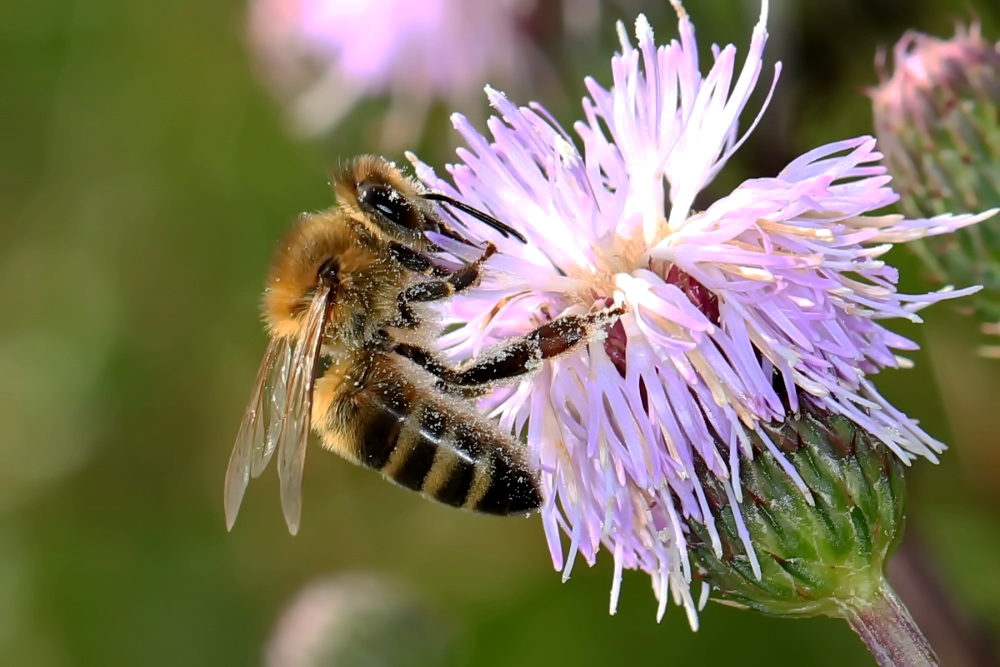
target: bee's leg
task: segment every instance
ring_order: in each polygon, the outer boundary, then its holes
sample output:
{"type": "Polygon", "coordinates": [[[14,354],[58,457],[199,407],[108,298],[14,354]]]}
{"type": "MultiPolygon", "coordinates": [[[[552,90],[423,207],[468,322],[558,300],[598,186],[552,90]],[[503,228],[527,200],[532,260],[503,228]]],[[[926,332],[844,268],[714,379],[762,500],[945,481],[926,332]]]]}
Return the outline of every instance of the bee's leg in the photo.
{"type": "Polygon", "coordinates": [[[481,386],[527,374],[536,369],[539,363],[571,350],[592,337],[599,329],[612,323],[626,311],[624,305],[584,315],[564,315],[543,325],[526,335],[501,344],[491,349],[482,357],[472,360],[460,368],[454,368],[440,361],[430,351],[404,343],[397,343],[394,347],[395,352],[411,360],[456,389],[481,386]]]}
{"type": "Polygon", "coordinates": [[[490,392],[493,387],[489,385],[458,387],[448,384],[442,380],[436,381],[436,388],[443,393],[469,400],[479,398],[490,392]]]}
{"type": "Polygon", "coordinates": [[[413,285],[402,292],[399,296],[399,302],[428,302],[440,300],[464,291],[478,284],[482,276],[482,265],[497,251],[496,246],[488,242],[485,250],[478,258],[448,274],[441,280],[430,280],[413,285]]]}
{"type": "MultiPolygon", "coordinates": [[[[442,280],[431,280],[413,285],[400,293],[397,300],[398,320],[395,324],[403,328],[415,328],[419,323],[419,318],[409,305],[412,302],[430,302],[444,299],[455,294],[460,293],[478,284],[482,276],[482,266],[496,251],[496,247],[489,242],[486,248],[476,260],[449,273],[442,273],[442,280]]],[[[404,246],[399,246],[405,250],[397,254],[397,258],[407,253],[413,253],[405,260],[410,263],[405,265],[413,271],[418,266],[432,266],[427,258],[404,246]],[[420,264],[421,260],[427,264],[420,264]]]]}
{"type": "Polygon", "coordinates": [[[453,272],[435,264],[424,254],[402,244],[395,242],[390,242],[388,246],[393,258],[408,270],[424,275],[433,275],[439,277],[449,276],[453,272]]]}
{"type": "Polygon", "coordinates": [[[397,315],[395,321],[391,321],[391,326],[406,329],[415,329],[420,323],[420,319],[416,312],[405,302],[400,299],[397,303],[397,315]]]}
{"type": "Polygon", "coordinates": [[[475,385],[459,386],[453,382],[448,382],[455,378],[456,370],[439,359],[431,352],[423,348],[403,343],[397,343],[393,349],[398,353],[414,362],[438,378],[435,383],[435,387],[440,391],[463,398],[470,399],[477,398],[489,392],[492,387],[488,385],[475,385]]]}

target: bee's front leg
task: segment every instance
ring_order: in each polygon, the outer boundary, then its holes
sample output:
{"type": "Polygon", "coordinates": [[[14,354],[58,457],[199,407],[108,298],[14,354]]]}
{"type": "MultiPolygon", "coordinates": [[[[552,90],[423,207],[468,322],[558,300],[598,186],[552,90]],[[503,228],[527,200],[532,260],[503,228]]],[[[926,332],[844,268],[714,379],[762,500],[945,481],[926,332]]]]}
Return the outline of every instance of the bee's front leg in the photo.
{"type": "MultiPolygon", "coordinates": [[[[442,274],[443,279],[424,281],[411,286],[400,293],[397,298],[400,327],[405,328],[415,328],[420,320],[409,304],[442,300],[467,290],[478,284],[482,277],[482,265],[496,252],[496,248],[492,243],[488,243],[486,248],[476,260],[449,273],[442,274]]],[[[424,256],[409,249],[405,250],[413,255],[400,252],[397,256],[407,256],[407,268],[424,267],[423,273],[430,275],[433,271],[431,262],[424,256]]]]}

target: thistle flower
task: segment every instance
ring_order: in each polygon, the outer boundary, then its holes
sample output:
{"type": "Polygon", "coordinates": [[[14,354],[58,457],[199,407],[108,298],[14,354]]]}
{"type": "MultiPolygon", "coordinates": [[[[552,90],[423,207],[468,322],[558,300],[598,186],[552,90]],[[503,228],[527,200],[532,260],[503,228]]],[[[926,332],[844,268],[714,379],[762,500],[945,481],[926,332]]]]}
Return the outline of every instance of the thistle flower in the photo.
{"type": "Polygon", "coordinates": [[[402,141],[421,129],[423,117],[433,101],[439,99],[459,108],[473,109],[485,80],[515,81],[515,75],[527,72],[534,48],[520,24],[533,8],[534,0],[492,0],[483,4],[452,0],[359,2],[355,0],[257,0],[251,5],[249,27],[251,45],[266,80],[286,105],[294,127],[305,135],[316,135],[335,125],[363,98],[386,95],[392,100],[385,132],[390,143],[402,141]]]}
{"type": "MultiPolygon", "coordinates": [[[[941,215],[924,220],[875,213],[896,200],[872,137],[859,137],[819,147],[794,160],[775,177],[749,180],[702,211],[692,210],[694,200],[745,140],[738,121],[762,70],[767,1],[741,66],[732,45],[714,49],[712,66],[702,74],[693,25],[677,1],[679,39],[658,47],[647,20],[637,19],[635,46],[620,25],[621,51],[612,58],[613,86],[607,90],[590,78],[576,141],[539,106],[518,107],[492,88],[486,91],[499,116],[489,119],[490,140],[459,114],[453,121],[469,148],[459,149],[461,163],[450,167],[453,186],[411,155],[419,177],[429,185],[490,212],[526,234],[528,245],[491,238],[504,252],[490,260],[493,273],[478,289],[445,305],[444,319],[456,328],[439,341],[455,358],[469,358],[495,342],[526,333],[551,318],[620,303],[628,310],[599,340],[541,366],[530,378],[494,391],[481,405],[506,428],[525,435],[542,471],[548,503],[541,515],[553,562],[568,577],[578,554],[591,565],[603,545],[612,553],[615,569],[610,608],[615,610],[624,568],[648,572],[662,616],[671,595],[696,626],[699,602],[691,590],[693,525],[703,526],[713,554],[724,555],[718,515],[704,480],[708,474],[732,511],[732,524],[755,579],[763,573],[747,521],[738,507],[744,492],[737,481],[755,446],[769,453],[800,494],[810,487],[765,425],[779,424],[807,408],[854,425],[904,462],[934,457],[944,447],[881,396],[868,376],[883,368],[907,365],[893,350],[913,350],[916,344],[883,328],[879,321],[896,317],[918,322],[917,309],[971,291],[907,295],[896,292],[896,271],[880,259],[893,244],[952,231],[987,217],[941,215]]],[[[474,238],[483,231],[470,224],[462,233],[474,238]]]]}
{"type": "MultiPolygon", "coordinates": [[[[1000,205],[1000,44],[984,39],[977,24],[959,28],[951,41],[915,32],[906,33],[893,50],[895,70],[890,77],[881,67],[880,85],[869,91],[873,104],[876,133],[886,156],[886,164],[901,195],[900,206],[907,216],[931,215],[945,211],[973,212],[1000,205]]],[[[983,284],[985,289],[970,302],[983,322],[1000,322],[1000,221],[996,221],[914,244],[932,279],[940,283],[983,284]]]]}

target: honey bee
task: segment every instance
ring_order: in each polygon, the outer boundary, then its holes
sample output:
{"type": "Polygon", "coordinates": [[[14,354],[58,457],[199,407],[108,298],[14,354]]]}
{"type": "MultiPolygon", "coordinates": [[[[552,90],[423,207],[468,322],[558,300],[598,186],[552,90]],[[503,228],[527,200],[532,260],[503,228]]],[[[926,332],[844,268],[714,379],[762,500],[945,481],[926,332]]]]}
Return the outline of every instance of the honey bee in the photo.
{"type": "Polygon", "coordinates": [[[387,479],[443,503],[489,514],[530,513],[544,502],[537,473],[528,462],[524,445],[475,411],[466,397],[480,395],[499,382],[528,373],[541,361],[573,348],[622,313],[619,308],[553,319],[528,335],[502,343],[490,353],[456,368],[439,359],[428,346],[439,330],[426,306],[479,284],[485,262],[497,251],[489,242],[477,258],[454,269],[442,266],[434,255],[442,250],[425,235],[432,231],[472,246],[435,211],[435,204],[447,204],[524,243],[524,237],[495,218],[440,193],[424,192],[383,158],[362,155],[337,172],[331,180],[339,204],[324,212],[302,215],[280,246],[270,270],[263,299],[263,313],[270,339],[230,459],[225,482],[226,524],[231,530],[250,477],[258,477],[276,452],[281,502],[290,533],[297,533],[301,511],[301,485],[310,426],[324,447],[355,463],[381,472],[387,479]]]}

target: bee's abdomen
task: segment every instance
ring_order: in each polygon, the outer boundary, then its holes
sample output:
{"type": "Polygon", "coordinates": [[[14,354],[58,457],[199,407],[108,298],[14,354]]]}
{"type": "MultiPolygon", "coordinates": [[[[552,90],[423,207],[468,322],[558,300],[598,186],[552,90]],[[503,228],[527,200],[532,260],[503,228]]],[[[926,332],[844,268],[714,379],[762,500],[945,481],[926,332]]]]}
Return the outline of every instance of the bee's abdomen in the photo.
{"type": "Polygon", "coordinates": [[[358,431],[357,458],[364,465],[379,470],[389,479],[439,502],[480,512],[495,514],[527,513],[538,508],[543,500],[537,479],[520,454],[520,444],[502,433],[475,413],[450,406],[442,399],[419,392],[407,383],[368,388],[355,396],[358,405],[357,418],[361,420],[358,431]]]}

